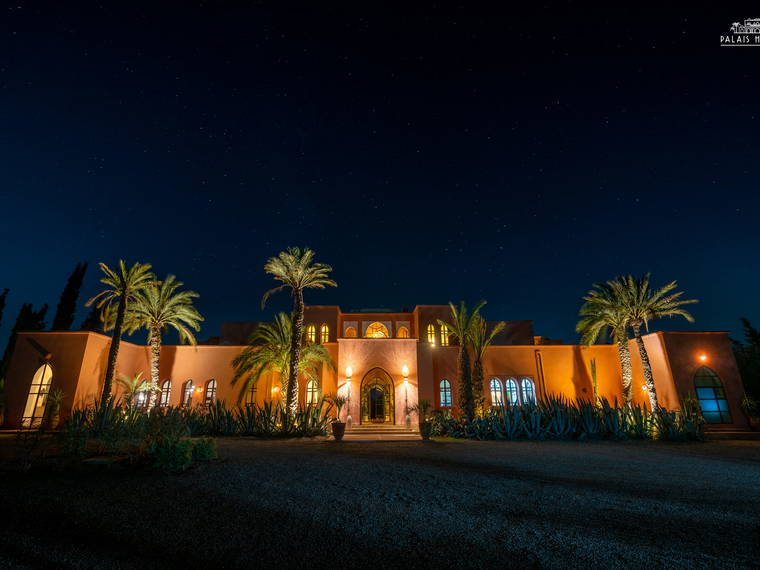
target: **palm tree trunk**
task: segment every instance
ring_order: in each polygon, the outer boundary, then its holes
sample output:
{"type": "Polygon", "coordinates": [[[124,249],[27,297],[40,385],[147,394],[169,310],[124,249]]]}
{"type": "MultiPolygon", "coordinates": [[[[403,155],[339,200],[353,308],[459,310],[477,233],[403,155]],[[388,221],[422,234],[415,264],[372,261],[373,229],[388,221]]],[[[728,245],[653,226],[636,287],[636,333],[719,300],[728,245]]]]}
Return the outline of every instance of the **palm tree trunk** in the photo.
{"type": "Polygon", "coordinates": [[[632,326],[636,342],[639,350],[643,373],[645,382],[649,396],[651,409],[655,411],[659,406],[656,393],[651,366],[645,346],[640,331],[640,325],[636,324],[632,326]]]}
{"type": "Polygon", "coordinates": [[[116,362],[118,357],[119,348],[126,309],[127,299],[123,294],[120,299],[115,320],[109,352],[105,377],[101,399],[101,405],[105,405],[106,401],[111,397],[113,380],[115,373],[116,362]]]}
{"type": "Polygon", "coordinates": [[[484,372],[481,357],[476,356],[473,367],[472,380],[472,385],[474,408],[476,414],[482,414],[484,410],[484,399],[483,395],[484,385],[484,372]]]}
{"type": "MultiPolygon", "coordinates": [[[[151,326],[150,333],[151,359],[151,382],[153,387],[160,387],[160,363],[161,341],[161,329],[155,326],[151,326]]],[[[154,404],[154,400],[156,395],[156,391],[150,390],[148,397],[148,409],[152,408],[154,404]]]]}
{"type": "Polygon", "coordinates": [[[630,406],[632,403],[632,372],[631,357],[627,338],[619,338],[617,342],[622,375],[622,383],[624,402],[626,406],[630,406]]]}
{"type": "Polygon", "coordinates": [[[472,381],[471,375],[469,355],[465,344],[462,342],[459,349],[459,365],[460,387],[460,405],[462,412],[464,421],[469,423],[474,419],[474,407],[472,381]]]}
{"type": "Polygon", "coordinates": [[[303,292],[299,289],[293,289],[293,315],[292,319],[293,327],[291,342],[291,356],[286,398],[286,407],[290,412],[295,413],[298,408],[298,373],[300,361],[304,316],[304,309],[303,292]]]}

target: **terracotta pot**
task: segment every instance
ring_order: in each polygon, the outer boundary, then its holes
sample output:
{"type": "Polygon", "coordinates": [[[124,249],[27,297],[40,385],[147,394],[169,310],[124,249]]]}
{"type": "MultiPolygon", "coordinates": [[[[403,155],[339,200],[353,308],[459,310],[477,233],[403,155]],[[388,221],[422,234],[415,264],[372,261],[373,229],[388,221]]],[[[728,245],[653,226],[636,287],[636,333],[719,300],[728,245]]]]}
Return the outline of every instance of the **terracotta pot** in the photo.
{"type": "Polygon", "coordinates": [[[429,440],[431,435],[432,425],[430,422],[419,422],[419,428],[420,434],[423,440],[429,440]]]}
{"type": "Polygon", "coordinates": [[[344,436],[346,427],[346,423],[342,422],[334,422],[331,424],[332,428],[332,433],[335,441],[342,441],[344,436]]]}

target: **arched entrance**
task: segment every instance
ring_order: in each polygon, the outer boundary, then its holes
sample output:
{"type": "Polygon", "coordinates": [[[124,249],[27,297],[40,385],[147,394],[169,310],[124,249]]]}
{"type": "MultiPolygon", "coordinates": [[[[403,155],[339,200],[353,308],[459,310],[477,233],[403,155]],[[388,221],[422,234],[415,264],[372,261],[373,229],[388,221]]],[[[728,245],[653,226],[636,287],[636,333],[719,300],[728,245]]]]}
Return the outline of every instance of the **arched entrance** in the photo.
{"type": "Polygon", "coordinates": [[[382,423],[395,424],[395,410],[394,387],[392,379],[388,373],[380,368],[374,368],[365,375],[361,384],[361,424],[376,423],[382,423]]]}

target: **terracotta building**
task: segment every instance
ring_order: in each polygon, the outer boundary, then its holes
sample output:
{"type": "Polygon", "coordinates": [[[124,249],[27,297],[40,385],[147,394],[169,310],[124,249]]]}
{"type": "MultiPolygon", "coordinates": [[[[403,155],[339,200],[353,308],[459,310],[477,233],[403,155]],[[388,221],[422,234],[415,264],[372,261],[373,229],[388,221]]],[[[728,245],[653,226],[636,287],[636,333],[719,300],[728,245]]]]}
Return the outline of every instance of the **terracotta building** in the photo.
{"type": "MultiPolygon", "coordinates": [[[[336,370],[322,369],[319,382],[299,382],[301,404],[316,401],[321,395],[341,393],[349,397],[349,404],[343,413],[355,423],[377,423],[404,424],[407,408],[423,398],[433,403],[433,408],[457,410],[457,343],[437,321],[449,319],[448,306],[419,305],[411,311],[343,313],[338,306],[307,306],[305,316],[306,341],[324,344],[336,364],[336,370]]],[[[569,398],[593,399],[595,381],[600,398],[622,401],[621,372],[615,345],[566,345],[534,335],[532,321],[510,321],[484,356],[486,402],[520,403],[540,399],[549,394],[562,394],[569,398]]],[[[6,386],[6,427],[37,425],[43,418],[48,390],[59,386],[66,394],[63,416],[72,408],[92,403],[101,390],[110,338],[93,332],[21,332],[8,370],[6,386]]],[[[667,408],[678,409],[680,396],[696,393],[708,422],[738,425],[747,424],[739,404],[744,390],[726,332],[655,332],[643,337],[652,365],[659,402],[667,408]]],[[[256,323],[225,323],[215,343],[193,346],[164,346],[161,353],[159,405],[202,405],[217,399],[244,404],[280,398],[280,380],[276,372],[263,377],[253,390],[243,392],[240,385],[232,385],[232,359],[240,353],[256,323]]],[[[149,347],[122,341],[116,373],[149,375],[149,347]]],[[[631,340],[635,402],[648,404],[637,347],[631,340]]]]}

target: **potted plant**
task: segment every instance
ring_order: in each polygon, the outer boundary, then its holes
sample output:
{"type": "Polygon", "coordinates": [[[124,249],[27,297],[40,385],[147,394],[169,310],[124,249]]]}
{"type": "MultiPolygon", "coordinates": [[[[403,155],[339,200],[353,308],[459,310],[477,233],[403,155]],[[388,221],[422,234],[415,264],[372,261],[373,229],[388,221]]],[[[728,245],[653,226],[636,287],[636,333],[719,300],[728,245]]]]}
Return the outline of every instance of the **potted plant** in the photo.
{"type": "Polygon", "coordinates": [[[420,434],[423,440],[429,440],[433,423],[430,422],[429,413],[431,406],[430,401],[423,399],[408,409],[412,412],[417,412],[418,416],[420,434]]]}
{"type": "Polygon", "coordinates": [[[58,428],[60,421],[60,415],[61,405],[64,398],[65,394],[61,388],[55,388],[50,391],[48,398],[49,411],[48,420],[48,428],[54,430],[58,428]]]}
{"type": "Polygon", "coordinates": [[[340,421],[340,416],[342,408],[347,402],[347,398],[339,395],[331,398],[331,402],[334,404],[337,410],[336,416],[333,420],[331,424],[332,433],[335,441],[342,441],[345,433],[346,426],[345,422],[340,421]]]}
{"type": "Polygon", "coordinates": [[[741,402],[741,407],[747,417],[750,428],[756,431],[760,431],[760,406],[757,401],[745,394],[741,402]]]}

